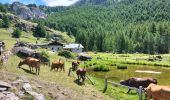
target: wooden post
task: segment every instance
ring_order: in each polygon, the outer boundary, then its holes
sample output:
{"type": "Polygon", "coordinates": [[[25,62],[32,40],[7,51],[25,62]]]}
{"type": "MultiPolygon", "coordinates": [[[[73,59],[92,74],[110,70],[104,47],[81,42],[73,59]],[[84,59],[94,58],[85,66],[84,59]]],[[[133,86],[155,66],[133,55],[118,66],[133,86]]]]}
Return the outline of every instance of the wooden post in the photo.
{"type": "Polygon", "coordinates": [[[138,91],[139,95],[139,100],[142,100],[142,88],[143,90],[142,86],[140,86],[138,91]]]}
{"type": "Polygon", "coordinates": [[[70,76],[72,68],[70,67],[69,69],[68,76],[70,76]]]}
{"type": "Polygon", "coordinates": [[[105,93],[106,92],[108,83],[107,82],[107,77],[105,77],[104,84],[104,88],[103,93],[105,93]]]}
{"type": "Polygon", "coordinates": [[[94,85],[93,81],[86,75],[86,76],[90,81],[92,84],[93,85],[94,85]]]}

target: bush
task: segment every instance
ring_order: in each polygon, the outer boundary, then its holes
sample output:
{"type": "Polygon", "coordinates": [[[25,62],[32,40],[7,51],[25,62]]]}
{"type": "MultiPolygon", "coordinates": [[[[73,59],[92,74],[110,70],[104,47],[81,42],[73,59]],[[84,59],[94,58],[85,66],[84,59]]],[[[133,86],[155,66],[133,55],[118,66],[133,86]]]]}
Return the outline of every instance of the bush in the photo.
{"type": "Polygon", "coordinates": [[[66,58],[73,58],[74,57],[73,53],[67,50],[61,50],[63,51],[59,51],[58,54],[60,56],[64,56],[66,58]]]}
{"type": "Polygon", "coordinates": [[[46,35],[47,34],[45,28],[40,24],[38,24],[38,25],[35,29],[33,33],[33,36],[36,37],[44,38],[46,35]]]}
{"type": "Polygon", "coordinates": [[[49,58],[50,57],[49,52],[48,52],[44,50],[42,52],[41,50],[41,55],[44,57],[49,58]]]}
{"type": "Polygon", "coordinates": [[[12,37],[16,38],[20,38],[21,36],[21,31],[18,29],[17,29],[12,33],[12,37]]]}
{"type": "Polygon", "coordinates": [[[126,65],[118,64],[117,67],[117,69],[127,69],[127,66],[126,65]]]}
{"type": "Polygon", "coordinates": [[[110,68],[108,66],[104,65],[97,65],[94,67],[94,71],[101,71],[105,72],[110,71],[110,68]]]}

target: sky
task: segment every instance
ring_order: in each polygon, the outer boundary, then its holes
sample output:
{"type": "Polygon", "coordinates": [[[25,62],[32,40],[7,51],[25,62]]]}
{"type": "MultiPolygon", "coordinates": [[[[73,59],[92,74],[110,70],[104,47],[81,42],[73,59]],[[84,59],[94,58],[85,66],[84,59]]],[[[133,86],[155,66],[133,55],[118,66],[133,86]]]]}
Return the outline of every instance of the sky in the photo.
{"type": "Polygon", "coordinates": [[[31,4],[36,3],[34,4],[41,5],[54,6],[68,6],[77,2],[78,1],[80,0],[0,0],[0,3],[10,3],[10,4],[15,1],[18,1],[25,4],[31,4]]]}

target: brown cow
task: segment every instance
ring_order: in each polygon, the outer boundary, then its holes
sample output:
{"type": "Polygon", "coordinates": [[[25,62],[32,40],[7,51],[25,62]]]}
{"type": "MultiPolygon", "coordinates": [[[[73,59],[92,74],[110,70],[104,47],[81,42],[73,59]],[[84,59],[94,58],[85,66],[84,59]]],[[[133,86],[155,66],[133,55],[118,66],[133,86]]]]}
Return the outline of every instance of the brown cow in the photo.
{"type": "MultiPolygon", "coordinates": [[[[132,87],[139,88],[139,86],[142,86],[144,88],[148,87],[150,83],[152,83],[157,84],[157,80],[152,78],[131,78],[127,80],[122,80],[121,79],[120,84],[132,87]]],[[[129,93],[131,89],[129,89],[127,93],[129,93]]]]}
{"type": "Polygon", "coordinates": [[[52,61],[51,70],[52,70],[56,68],[57,68],[57,72],[60,67],[60,71],[63,71],[61,70],[65,71],[65,67],[64,69],[65,65],[64,62],[59,59],[59,61],[53,62],[52,61]]]}
{"type": "Polygon", "coordinates": [[[78,79],[78,80],[82,79],[82,83],[84,83],[86,75],[86,70],[85,69],[79,68],[76,72],[78,79]]]}
{"type": "Polygon", "coordinates": [[[37,59],[29,57],[28,57],[24,60],[19,62],[21,63],[18,64],[18,68],[21,68],[19,67],[25,64],[29,66],[31,72],[32,70],[33,72],[33,66],[36,70],[36,74],[38,74],[39,76],[40,66],[41,61],[37,59]]]}
{"type": "Polygon", "coordinates": [[[152,99],[151,98],[152,96],[153,100],[170,100],[170,86],[162,86],[151,83],[146,89],[145,87],[145,91],[148,97],[148,100],[152,99]]]}
{"type": "Polygon", "coordinates": [[[72,69],[73,71],[77,70],[77,69],[80,64],[80,62],[78,61],[73,61],[72,64],[72,69]]]}

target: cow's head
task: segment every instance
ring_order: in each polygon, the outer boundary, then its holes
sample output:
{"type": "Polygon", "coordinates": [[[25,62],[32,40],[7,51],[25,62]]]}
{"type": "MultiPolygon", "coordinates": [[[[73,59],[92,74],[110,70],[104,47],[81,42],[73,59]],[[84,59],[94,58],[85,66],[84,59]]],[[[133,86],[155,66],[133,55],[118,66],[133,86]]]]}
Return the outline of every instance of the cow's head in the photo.
{"type": "Polygon", "coordinates": [[[21,68],[19,67],[23,65],[23,62],[21,60],[18,65],[18,68],[21,68]]]}
{"type": "Polygon", "coordinates": [[[129,82],[126,80],[121,80],[120,83],[122,85],[128,85],[129,82]]]}

